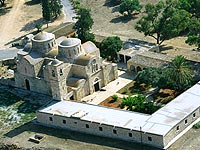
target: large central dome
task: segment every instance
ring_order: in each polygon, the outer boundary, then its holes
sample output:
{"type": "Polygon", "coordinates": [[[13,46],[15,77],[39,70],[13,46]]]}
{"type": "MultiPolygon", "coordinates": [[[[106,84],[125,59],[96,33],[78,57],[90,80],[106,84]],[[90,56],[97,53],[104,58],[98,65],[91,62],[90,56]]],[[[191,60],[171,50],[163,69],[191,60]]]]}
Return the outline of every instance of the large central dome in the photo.
{"type": "Polygon", "coordinates": [[[43,32],[38,33],[33,39],[37,41],[43,41],[50,40],[55,37],[54,36],[53,34],[42,31],[43,32]]]}
{"type": "Polygon", "coordinates": [[[77,45],[81,43],[80,39],[74,38],[68,38],[64,40],[58,45],[65,47],[73,46],[77,45]]]}

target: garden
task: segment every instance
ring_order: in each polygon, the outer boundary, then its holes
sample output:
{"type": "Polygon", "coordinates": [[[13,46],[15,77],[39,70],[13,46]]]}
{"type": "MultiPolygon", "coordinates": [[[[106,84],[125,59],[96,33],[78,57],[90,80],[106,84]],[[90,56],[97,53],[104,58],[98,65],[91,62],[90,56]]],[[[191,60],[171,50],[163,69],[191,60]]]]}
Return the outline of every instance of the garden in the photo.
{"type": "Polygon", "coordinates": [[[149,114],[153,113],[166,104],[170,102],[170,101],[193,85],[195,82],[194,78],[195,74],[191,68],[189,64],[184,57],[180,55],[175,57],[171,62],[165,66],[160,68],[148,67],[143,70],[138,72],[136,80],[127,85],[118,91],[116,95],[111,96],[101,103],[99,104],[105,106],[132,111],[149,114]]]}

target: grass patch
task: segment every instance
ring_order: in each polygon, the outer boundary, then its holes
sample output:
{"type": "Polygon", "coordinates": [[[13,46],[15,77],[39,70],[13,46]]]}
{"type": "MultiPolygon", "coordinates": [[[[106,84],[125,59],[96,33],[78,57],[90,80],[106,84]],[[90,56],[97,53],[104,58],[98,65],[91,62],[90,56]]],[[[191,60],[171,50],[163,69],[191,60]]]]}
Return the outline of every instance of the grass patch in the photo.
{"type": "Polygon", "coordinates": [[[41,105],[37,104],[33,104],[29,102],[23,100],[19,97],[7,91],[0,89],[0,127],[1,125],[0,132],[0,136],[12,129],[17,127],[23,124],[32,120],[35,116],[35,111],[41,107],[41,105]]]}
{"type": "Polygon", "coordinates": [[[194,123],[193,128],[197,129],[200,129],[200,122],[199,122],[195,124],[194,123]]]}

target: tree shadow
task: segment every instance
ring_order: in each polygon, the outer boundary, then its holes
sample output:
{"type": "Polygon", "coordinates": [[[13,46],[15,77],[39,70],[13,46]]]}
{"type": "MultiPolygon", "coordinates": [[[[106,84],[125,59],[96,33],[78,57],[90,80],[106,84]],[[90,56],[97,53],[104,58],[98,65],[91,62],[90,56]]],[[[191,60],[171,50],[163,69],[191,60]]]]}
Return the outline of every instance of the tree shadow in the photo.
{"type": "Polygon", "coordinates": [[[119,6],[117,6],[115,7],[112,8],[112,13],[119,12],[119,6]]]}
{"type": "Polygon", "coordinates": [[[172,49],[174,49],[174,47],[172,46],[167,46],[166,44],[164,45],[160,45],[159,47],[160,51],[164,51],[172,49]]]}
{"type": "Polygon", "coordinates": [[[26,2],[23,4],[30,6],[38,4],[42,1],[40,0],[31,0],[26,2]]]}
{"type": "Polygon", "coordinates": [[[0,7],[0,16],[4,15],[10,11],[12,7],[0,7]]]}
{"type": "Polygon", "coordinates": [[[106,0],[103,6],[112,7],[116,6],[120,4],[120,2],[119,2],[116,0],[117,1],[106,0]]]}
{"type": "Polygon", "coordinates": [[[139,17],[135,16],[117,16],[117,17],[112,19],[110,22],[113,23],[127,23],[133,19],[137,19],[139,17]]]}
{"type": "Polygon", "coordinates": [[[45,23],[43,19],[44,18],[39,18],[41,19],[34,20],[29,22],[23,27],[22,28],[20,31],[29,31],[35,29],[35,27],[37,24],[41,24],[44,25],[45,23]]]}

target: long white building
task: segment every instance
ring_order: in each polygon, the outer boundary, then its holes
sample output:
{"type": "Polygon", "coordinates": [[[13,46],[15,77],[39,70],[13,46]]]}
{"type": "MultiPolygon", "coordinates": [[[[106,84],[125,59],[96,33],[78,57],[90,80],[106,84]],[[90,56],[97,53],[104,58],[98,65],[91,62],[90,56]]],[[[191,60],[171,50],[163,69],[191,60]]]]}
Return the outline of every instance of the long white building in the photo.
{"type": "Polygon", "coordinates": [[[165,149],[167,148],[180,137],[188,130],[192,127],[192,125],[200,120],[200,83],[198,83],[180,95],[172,101],[151,115],[149,115],[133,112],[109,108],[105,107],[74,102],[68,101],[62,101],[52,105],[50,105],[43,109],[37,111],[37,121],[44,125],[57,127],[72,130],[86,133],[96,135],[120,139],[128,141],[136,142],[149,145],[160,148],[165,149]]]}

